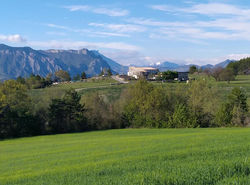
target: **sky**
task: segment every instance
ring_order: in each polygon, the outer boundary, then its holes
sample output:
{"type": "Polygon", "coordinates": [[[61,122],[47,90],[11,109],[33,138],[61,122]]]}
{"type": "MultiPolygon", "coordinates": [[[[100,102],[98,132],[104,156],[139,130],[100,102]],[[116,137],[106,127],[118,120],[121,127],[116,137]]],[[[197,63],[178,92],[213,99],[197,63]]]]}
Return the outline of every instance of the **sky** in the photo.
{"type": "Polygon", "coordinates": [[[6,44],[12,46],[27,46],[37,49],[79,49],[86,48],[92,50],[99,50],[99,52],[123,65],[147,65],[160,62],[169,61],[181,64],[215,64],[223,61],[227,59],[238,59],[250,56],[250,1],[246,0],[219,0],[215,1],[207,0],[198,0],[194,1],[190,0],[122,0],[51,0],[1,0],[0,11],[0,43],[6,44]]]}

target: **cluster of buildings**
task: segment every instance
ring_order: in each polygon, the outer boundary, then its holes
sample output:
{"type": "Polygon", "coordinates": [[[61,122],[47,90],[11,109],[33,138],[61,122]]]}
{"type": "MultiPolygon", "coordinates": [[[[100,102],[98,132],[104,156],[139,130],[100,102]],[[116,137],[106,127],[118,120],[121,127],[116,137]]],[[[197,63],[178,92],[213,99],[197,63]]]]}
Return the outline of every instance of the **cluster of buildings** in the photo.
{"type": "Polygon", "coordinates": [[[141,77],[145,77],[143,78],[149,79],[149,78],[154,76],[158,74],[159,70],[157,68],[149,67],[129,67],[128,76],[134,77],[135,79],[139,79],[141,77]]]}
{"type": "MultiPolygon", "coordinates": [[[[147,79],[151,79],[155,80],[156,79],[156,75],[158,75],[159,71],[159,69],[151,67],[129,67],[128,76],[132,77],[136,79],[140,79],[138,78],[143,77],[147,79]]],[[[177,80],[180,81],[187,81],[188,79],[188,72],[178,72],[178,76],[177,80]]]]}

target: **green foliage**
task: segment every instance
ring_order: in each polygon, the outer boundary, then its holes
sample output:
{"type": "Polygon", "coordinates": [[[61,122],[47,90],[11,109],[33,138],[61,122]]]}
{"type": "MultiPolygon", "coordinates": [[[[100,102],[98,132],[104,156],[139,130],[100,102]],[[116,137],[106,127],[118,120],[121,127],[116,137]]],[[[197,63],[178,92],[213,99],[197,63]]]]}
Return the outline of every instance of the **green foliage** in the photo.
{"type": "Polygon", "coordinates": [[[177,104],[175,108],[174,112],[170,117],[168,125],[168,127],[173,128],[184,128],[182,127],[189,128],[193,128],[196,124],[196,120],[190,111],[188,107],[184,104],[177,104]]]}
{"type": "Polygon", "coordinates": [[[129,100],[127,104],[124,109],[124,117],[127,122],[133,127],[154,127],[158,128],[163,127],[179,128],[184,127],[210,127],[213,125],[215,116],[218,109],[218,105],[216,95],[216,91],[212,89],[209,81],[203,80],[198,80],[191,83],[187,89],[182,88],[177,91],[173,93],[168,92],[168,90],[160,86],[156,87],[144,80],[140,80],[133,86],[131,88],[129,92],[131,98],[129,100]]]}
{"type": "Polygon", "coordinates": [[[86,79],[87,77],[85,72],[82,72],[81,75],[81,79],[86,79]]]}
{"type": "Polygon", "coordinates": [[[112,72],[110,68],[103,68],[100,74],[98,75],[101,76],[110,76],[108,77],[112,76],[112,72]]]}
{"type": "Polygon", "coordinates": [[[161,77],[162,75],[162,80],[175,80],[173,79],[178,78],[178,72],[174,71],[167,70],[169,71],[162,72],[161,77]]]}
{"type": "Polygon", "coordinates": [[[81,77],[78,73],[77,75],[73,77],[73,81],[78,81],[82,78],[81,77]]]}
{"type": "Polygon", "coordinates": [[[110,68],[107,70],[107,75],[110,76],[112,76],[112,72],[110,68]]]}
{"type": "Polygon", "coordinates": [[[140,79],[136,84],[131,87],[130,88],[129,92],[128,92],[132,98],[130,99],[128,104],[125,108],[125,113],[126,121],[128,121],[131,126],[136,127],[140,127],[150,125],[153,123],[149,122],[146,121],[151,119],[149,117],[147,114],[151,110],[153,110],[148,106],[150,105],[149,98],[154,88],[152,84],[148,83],[145,79],[140,79]]]}
{"type": "Polygon", "coordinates": [[[195,122],[196,120],[196,125],[194,126],[201,127],[208,127],[212,125],[213,123],[213,118],[216,113],[218,105],[217,100],[218,102],[218,97],[216,96],[217,92],[212,87],[209,80],[201,79],[201,80],[197,80],[191,83],[188,92],[188,104],[191,111],[194,116],[195,122]]]}
{"type": "Polygon", "coordinates": [[[92,93],[90,94],[82,97],[82,101],[85,106],[87,110],[86,115],[88,123],[89,128],[92,130],[99,130],[115,128],[121,128],[121,121],[118,108],[113,104],[112,104],[108,101],[106,96],[98,94],[99,93],[92,93]]]}
{"type": "MultiPolygon", "coordinates": [[[[33,135],[72,132],[90,130],[98,130],[115,128],[138,127],[160,128],[203,127],[226,126],[246,126],[249,122],[247,99],[250,95],[248,92],[250,90],[248,76],[241,76],[229,84],[225,82],[215,82],[214,80],[203,75],[197,75],[195,81],[191,81],[189,84],[179,83],[163,83],[149,82],[142,79],[133,84],[115,85],[111,85],[115,80],[105,77],[91,78],[83,82],[69,83],[63,83],[42,89],[32,89],[27,91],[27,84],[25,78],[25,85],[17,81],[23,82],[23,79],[8,81],[0,84],[0,132],[2,138],[11,137],[29,136],[33,135]],[[243,86],[246,91],[242,89],[234,90],[230,93],[232,87],[238,87],[243,86]],[[71,95],[65,92],[71,88],[76,89],[79,95],[73,89],[71,95]],[[81,94],[81,104],[79,99],[81,94]],[[75,101],[74,105],[70,104],[75,101]]],[[[32,75],[28,79],[38,81],[44,79],[36,75],[32,75]]],[[[51,81],[52,75],[45,77],[45,81],[51,81]]]]}
{"type": "Polygon", "coordinates": [[[31,111],[32,107],[31,106],[31,102],[27,94],[26,86],[13,80],[8,80],[3,83],[0,87],[0,138],[27,136],[41,134],[43,130],[42,124],[39,119],[38,116],[34,116],[31,111]]]}
{"type": "Polygon", "coordinates": [[[54,133],[59,133],[74,132],[87,130],[87,126],[86,119],[84,114],[85,110],[84,106],[80,104],[80,101],[81,97],[79,96],[75,90],[71,89],[66,92],[62,99],[52,99],[52,101],[49,108],[49,127],[51,128],[51,132],[54,133]]]}
{"type": "Polygon", "coordinates": [[[219,80],[222,81],[227,81],[229,83],[231,81],[235,80],[235,76],[233,70],[229,68],[225,68],[227,69],[223,69],[221,73],[219,75],[219,80]]]}
{"type": "Polygon", "coordinates": [[[234,75],[245,74],[249,74],[250,64],[250,58],[245,58],[238,61],[234,62],[231,62],[229,65],[228,63],[227,69],[229,69],[233,71],[234,73],[234,75]]]}
{"type": "Polygon", "coordinates": [[[193,73],[198,72],[198,68],[194,65],[192,65],[191,67],[190,65],[189,72],[191,74],[195,74],[193,73]]]}
{"type": "MultiPolygon", "coordinates": [[[[38,75],[35,75],[31,74],[30,77],[25,79],[25,85],[30,89],[35,89],[44,88],[51,85],[52,83],[51,76],[49,75],[48,74],[46,78],[44,78],[38,75]]],[[[19,81],[21,80],[20,78],[19,81]]]]}
{"type": "Polygon", "coordinates": [[[224,68],[218,67],[213,69],[212,68],[210,75],[211,73],[211,76],[215,78],[216,81],[220,81],[220,74],[222,73],[223,69],[224,68]]]}
{"type": "Polygon", "coordinates": [[[216,121],[218,126],[233,126],[231,125],[245,126],[245,122],[247,115],[248,111],[247,98],[246,94],[242,89],[238,88],[234,88],[231,93],[228,97],[226,103],[222,103],[221,107],[216,116],[216,121]]]}
{"type": "Polygon", "coordinates": [[[60,71],[56,71],[55,74],[56,80],[60,82],[69,81],[71,80],[71,78],[68,72],[63,70],[58,70],[60,71]]]}
{"type": "Polygon", "coordinates": [[[233,126],[231,125],[232,117],[233,117],[232,114],[233,107],[230,103],[226,102],[228,103],[223,103],[218,111],[216,115],[215,122],[215,126],[233,126]]]}
{"type": "Polygon", "coordinates": [[[19,83],[24,84],[25,84],[25,78],[24,78],[20,76],[15,80],[19,83]]]}

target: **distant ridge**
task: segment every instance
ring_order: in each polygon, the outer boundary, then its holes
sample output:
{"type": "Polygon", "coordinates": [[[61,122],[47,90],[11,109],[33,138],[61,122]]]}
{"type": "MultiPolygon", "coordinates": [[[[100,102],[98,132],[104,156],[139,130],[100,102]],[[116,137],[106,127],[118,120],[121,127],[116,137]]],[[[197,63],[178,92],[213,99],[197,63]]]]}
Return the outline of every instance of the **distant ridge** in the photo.
{"type": "Polygon", "coordinates": [[[180,71],[188,71],[191,65],[192,67],[193,65],[197,67],[198,68],[204,69],[211,68],[215,68],[220,67],[225,68],[229,63],[234,62],[236,61],[234,60],[230,60],[228,59],[224,61],[215,65],[209,64],[204,65],[200,66],[195,64],[181,65],[176,64],[171,62],[165,62],[158,64],[154,64],[150,66],[156,67],[161,71],[171,70],[180,71]]]}
{"type": "Polygon", "coordinates": [[[33,74],[38,75],[45,76],[50,73],[54,73],[56,71],[61,69],[69,72],[71,76],[75,76],[76,74],[80,74],[84,71],[88,76],[93,76],[97,75],[101,73],[102,69],[106,68],[110,68],[113,73],[127,73],[128,67],[123,66],[96,51],[92,51],[87,49],[73,50],[58,50],[54,49],[48,50],[35,50],[29,47],[11,47],[0,43],[0,79],[2,80],[16,78],[20,76],[26,77],[33,73],[33,74]]]}

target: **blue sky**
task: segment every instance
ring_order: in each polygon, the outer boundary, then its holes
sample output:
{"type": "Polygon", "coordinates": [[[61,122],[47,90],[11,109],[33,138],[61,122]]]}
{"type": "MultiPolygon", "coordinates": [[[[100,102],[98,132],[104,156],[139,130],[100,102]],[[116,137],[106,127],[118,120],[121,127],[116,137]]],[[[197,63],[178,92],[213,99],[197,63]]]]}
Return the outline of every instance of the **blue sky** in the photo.
{"type": "Polygon", "coordinates": [[[239,59],[245,57],[250,56],[250,2],[246,0],[234,0],[202,1],[182,0],[178,1],[174,0],[137,0],[115,1],[107,0],[103,1],[99,0],[2,0],[0,8],[0,43],[7,44],[13,46],[29,46],[36,49],[76,49],[85,48],[98,50],[105,55],[124,65],[135,64],[140,65],[168,61],[184,64],[193,63],[198,64],[217,63],[227,59],[239,59]]]}

